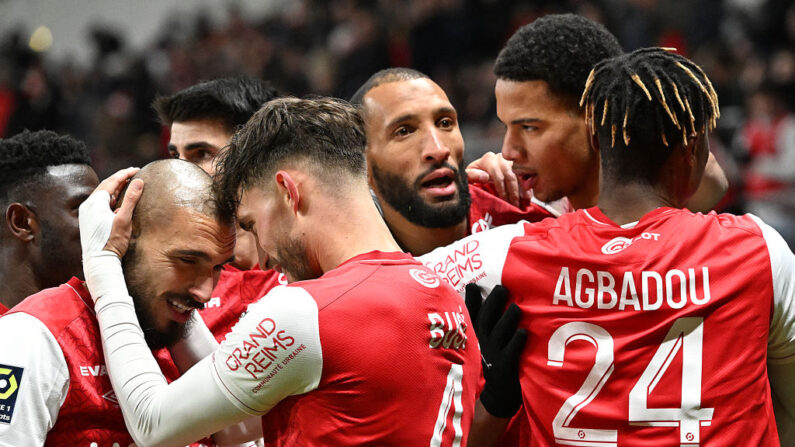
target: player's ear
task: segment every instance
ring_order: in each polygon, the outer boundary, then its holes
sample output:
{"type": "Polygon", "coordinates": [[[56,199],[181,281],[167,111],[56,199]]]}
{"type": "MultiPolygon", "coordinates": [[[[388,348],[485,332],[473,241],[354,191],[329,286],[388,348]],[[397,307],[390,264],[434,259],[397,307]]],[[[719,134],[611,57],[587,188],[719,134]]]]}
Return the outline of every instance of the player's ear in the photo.
{"type": "Polygon", "coordinates": [[[594,132],[593,132],[589,124],[586,128],[588,134],[590,149],[599,154],[600,150],[598,135],[594,132]]]}
{"type": "Polygon", "coordinates": [[[275,174],[277,186],[280,191],[284,193],[284,197],[288,205],[294,213],[297,213],[301,198],[297,185],[288,172],[284,171],[279,171],[275,174]]]}
{"type": "Polygon", "coordinates": [[[18,202],[14,202],[7,207],[5,215],[5,223],[13,237],[25,242],[31,242],[39,232],[40,226],[35,212],[28,207],[18,202]]]}

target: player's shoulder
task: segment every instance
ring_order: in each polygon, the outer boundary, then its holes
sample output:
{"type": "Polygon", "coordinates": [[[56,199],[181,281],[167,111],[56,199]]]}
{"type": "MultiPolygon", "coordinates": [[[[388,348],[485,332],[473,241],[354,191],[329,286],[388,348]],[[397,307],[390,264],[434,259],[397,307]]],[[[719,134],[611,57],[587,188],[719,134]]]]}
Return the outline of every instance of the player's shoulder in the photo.
{"type": "Polygon", "coordinates": [[[333,303],[337,309],[347,305],[358,306],[364,301],[380,306],[387,306],[403,302],[400,297],[408,293],[425,296],[431,295],[435,296],[453,291],[438,287],[443,283],[435,273],[420,261],[405,253],[378,253],[374,252],[363,256],[359,256],[317,279],[293,284],[287,287],[300,287],[313,297],[322,311],[333,303]],[[385,297],[374,301],[372,297],[385,297]]]}
{"type": "Polygon", "coordinates": [[[4,315],[4,318],[19,313],[23,313],[31,316],[45,325],[53,335],[57,336],[68,327],[85,316],[85,313],[91,311],[81,294],[84,288],[74,277],[69,282],[53,288],[45,289],[28,297],[4,315]]]}

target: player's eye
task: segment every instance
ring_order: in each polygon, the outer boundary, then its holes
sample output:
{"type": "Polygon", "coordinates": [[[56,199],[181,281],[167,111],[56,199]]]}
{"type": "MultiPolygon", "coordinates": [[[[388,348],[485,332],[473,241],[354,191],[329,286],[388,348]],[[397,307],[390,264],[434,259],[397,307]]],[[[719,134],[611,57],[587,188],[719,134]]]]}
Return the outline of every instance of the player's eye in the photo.
{"type": "Polygon", "coordinates": [[[441,119],[440,119],[437,124],[440,128],[450,128],[454,126],[455,122],[452,118],[446,117],[441,119]]]}
{"type": "Polygon", "coordinates": [[[179,259],[182,263],[190,265],[194,265],[196,264],[196,260],[192,258],[180,257],[179,259]]]}
{"type": "Polygon", "coordinates": [[[408,135],[412,133],[414,129],[408,126],[402,126],[398,128],[393,132],[393,136],[399,137],[403,137],[408,135]]]}

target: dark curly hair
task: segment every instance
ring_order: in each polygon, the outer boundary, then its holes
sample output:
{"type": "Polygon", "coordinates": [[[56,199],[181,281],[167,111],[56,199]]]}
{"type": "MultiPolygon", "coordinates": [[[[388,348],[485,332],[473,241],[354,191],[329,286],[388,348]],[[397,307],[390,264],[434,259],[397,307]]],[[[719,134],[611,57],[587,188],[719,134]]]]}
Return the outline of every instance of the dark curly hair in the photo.
{"type": "Polygon", "coordinates": [[[566,102],[576,108],[590,71],[599,61],[621,55],[623,51],[617,39],[603,26],[576,14],[556,14],[542,17],[520,28],[508,41],[497,57],[494,68],[495,75],[501,79],[520,82],[537,80],[546,81],[551,92],[562,97],[566,102]]]}
{"type": "Polygon", "coordinates": [[[354,178],[366,182],[365,146],[366,142],[362,118],[355,107],[345,101],[331,98],[300,99],[288,97],[271,100],[251,118],[233,137],[227,150],[220,154],[213,186],[215,200],[220,211],[234,215],[243,191],[255,186],[289,164],[298,164],[326,184],[330,192],[336,191],[348,179],[354,178]]]}
{"type": "Polygon", "coordinates": [[[588,77],[581,101],[590,131],[598,136],[603,170],[614,178],[648,181],[654,179],[660,167],[670,155],[672,146],[687,145],[689,138],[704,134],[713,129],[720,114],[717,95],[709,79],[700,67],[691,61],[664,48],[647,48],[598,63],[588,77]]]}
{"type": "Polygon", "coordinates": [[[86,147],[84,143],[68,135],[60,135],[47,129],[33,132],[26,130],[16,135],[5,139],[0,139],[0,199],[3,203],[7,202],[12,191],[25,191],[33,183],[42,181],[48,167],[69,164],[79,164],[90,165],[90,158],[86,147]]]}
{"type": "Polygon", "coordinates": [[[153,107],[163,125],[169,125],[175,122],[206,119],[219,120],[230,131],[243,124],[265,103],[280,96],[278,91],[265,83],[246,77],[231,77],[205,81],[182,90],[170,96],[158,96],[153,103],[153,107]]]}

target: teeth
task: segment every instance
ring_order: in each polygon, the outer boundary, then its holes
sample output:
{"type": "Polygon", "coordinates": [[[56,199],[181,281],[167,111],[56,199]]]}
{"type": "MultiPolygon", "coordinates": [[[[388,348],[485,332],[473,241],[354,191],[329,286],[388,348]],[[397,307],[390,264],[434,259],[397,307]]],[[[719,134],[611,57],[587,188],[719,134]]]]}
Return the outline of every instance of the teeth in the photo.
{"type": "Polygon", "coordinates": [[[181,312],[187,312],[191,310],[193,310],[192,309],[186,306],[180,304],[172,300],[168,300],[169,304],[170,304],[174,307],[181,312]]]}

